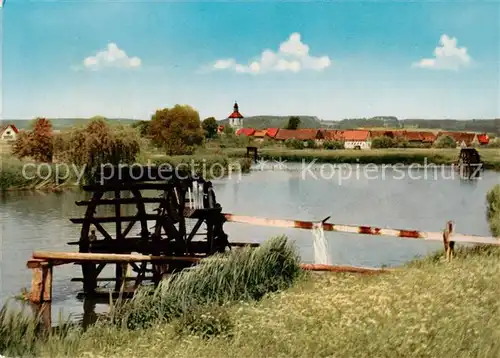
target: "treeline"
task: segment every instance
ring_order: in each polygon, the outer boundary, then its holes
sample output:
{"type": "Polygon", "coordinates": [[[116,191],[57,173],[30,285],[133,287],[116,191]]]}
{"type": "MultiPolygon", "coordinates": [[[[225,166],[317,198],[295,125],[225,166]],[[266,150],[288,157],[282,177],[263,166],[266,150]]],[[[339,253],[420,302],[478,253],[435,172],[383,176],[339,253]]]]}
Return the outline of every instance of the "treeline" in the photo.
{"type": "MultiPolygon", "coordinates": [[[[86,124],[56,133],[50,120],[43,118],[37,118],[32,121],[31,130],[20,132],[12,148],[12,154],[20,159],[27,158],[43,163],[62,162],[85,167],[85,178],[87,182],[91,181],[97,169],[104,164],[130,164],[135,162],[143,148],[153,149],[168,156],[187,155],[193,155],[198,148],[202,148],[209,139],[217,137],[218,125],[215,118],[211,117],[201,121],[198,112],[190,106],[177,105],[172,108],[165,108],[157,110],[150,121],[140,121],[133,126],[110,122],[102,117],[95,117],[89,120],[86,124]]],[[[228,128],[225,138],[229,140],[236,137],[228,128]]]]}

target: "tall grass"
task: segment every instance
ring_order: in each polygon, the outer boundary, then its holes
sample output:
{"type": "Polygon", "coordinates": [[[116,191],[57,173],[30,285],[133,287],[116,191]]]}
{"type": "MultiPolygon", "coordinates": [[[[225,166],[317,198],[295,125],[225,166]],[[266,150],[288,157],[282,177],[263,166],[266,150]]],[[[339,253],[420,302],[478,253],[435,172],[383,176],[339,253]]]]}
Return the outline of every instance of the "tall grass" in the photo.
{"type": "Polygon", "coordinates": [[[500,184],[493,187],[487,194],[487,216],[490,228],[491,233],[495,236],[500,237],[500,184]]]}
{"type": "Polygon", "coordinates": [[[164,281],[153,291],[146,289],[139,291],[132,300],[125,302],[114,310],[113,321],[130,329],[144,328],[149,327],[162,321],[169,321],[195,309],[200,306],[209,305],[222,305],[239,301],[257,300],[261,298],[267,293],[289,288],[301,274],[300,259],[295,250],[285,237],[278,237],[268,241],[256,249],[248,248],[237,249],[229,254],[219,254],[204,260],[198,265],[174,275],[164,281]]]}
{"type": "MultiPolygon", "coordinates": [[[[24,316],[19,312],[7,310],[6,305],[0,312],[0,354],[12,354],[16,356],[39,355],[43,351],[50,351],[50,357],[56,353],[74,356],[76,350],[81,348],[82,337],[86,335],[89,340],[100,339],[111,334],[115,337],[126,336],[127,332],[142,329],[146,329],[158,324],[173,323],[178,333],[186,331],[205,337],[227,334],[232,325],[228,318],[227,305],[242,301],[255,301],[270,293],[290,288],[301,276],[300,261],[295,248],[285,237],[275,237],[256,249],[246,248],[238,249],[203,260],[196,266],[173,275],[154,289],[143,287],[139,289],[133,299],[116,303],[108,315],[98,320],[96,326],[90,329],[90,333],[84,333],[81,328],[68,327],[66,322],[63,328],[49,335],[40,330],[40,320],[24,316]]],[[[89,349],[95,349],[98,345],[93,344],[89,349]]],[[[110,343],[101,341],[100,345],[110,343]]]]}
{"type": "Polygon", "coordinates": [[[69,173],[62,169],[57,176],[56,164],[44,164],[36,167],[33,162],[26,159],[21,160],[11,156],[4,156],[0,159],[2,163],[0,169],[0,190],[35,189],[58,188],[75,185],[77,178],[76,172],[70,168],[69,173]],[[25,168],[24,174],[23,167],[25,168]]]}

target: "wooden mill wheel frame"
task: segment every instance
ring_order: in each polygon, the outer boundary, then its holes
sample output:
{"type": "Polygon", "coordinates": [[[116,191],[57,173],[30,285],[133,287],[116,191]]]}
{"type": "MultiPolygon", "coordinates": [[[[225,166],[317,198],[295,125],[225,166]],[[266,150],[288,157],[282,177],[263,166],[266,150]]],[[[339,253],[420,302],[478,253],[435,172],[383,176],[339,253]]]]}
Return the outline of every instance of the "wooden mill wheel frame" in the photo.
{"type": "MultiPolygon", "coordinates": [[[[176,256],[176,261],[129,263],[136,275],[134,289],[145,280],[150,280],[157,284],[165,275],[192,265],[191,257],[203,257],[226,250],[229,246],[227,237],[222,228],[225,221],[220,205],[216,203],[211,184],[203,179],[183,175],[181,179],[174,175],[170,180],[162,180],[153,166],[148,173],[148,177],[127,175],[122,172],[118,179],[113,177],[97,184],[84,186],[84,190],[92,193],[90,200],[77,202],[77,206],[87,206],[84,218],[71,219],[72,223],[82,224],[79,243],[79,252],[88,253],[106,253],[127,254],[135,252],[146,255],[161,256],[176,256]],[[98,207],[114,205],[114,217],[96,217],[98,207]],[[136,213],[132,216],[122,216],[122,206],[136,204],[136,213]],[[101,223],[115,223],[114,236],[108,232],[101,223]],[[154,213],[147,213],[146,203],[159,204],[154,213]],[[139,236],[129,236],[137,222],[140,226],[139,236]],[[94,228],[104,238],[98,241],[91,232],[94,228]],[[115,193],[113,198],[104,198],[107,192],[115,193]],[[156,193],[156,195],[143,196],[144,191],[156,193]],[[203,224],[206,228],[206,232],[198,232],[203,224]],[[122,197],[125,192],[130,193],[133,197],[122,197]],[[201,240],[193,240],[195,236],[202,236],[201,240]],[[152,277],[145,276],[147,272],[152,272],[152,277]]],[[[97,287],[98,276],[105,266],[112,263],[84,263],[82,269],[85,293],[93,293],[97,287]]],[[[123,264],[117,263],[115,269],[115,292],[120,291],[127,280],[123,264]]]]}

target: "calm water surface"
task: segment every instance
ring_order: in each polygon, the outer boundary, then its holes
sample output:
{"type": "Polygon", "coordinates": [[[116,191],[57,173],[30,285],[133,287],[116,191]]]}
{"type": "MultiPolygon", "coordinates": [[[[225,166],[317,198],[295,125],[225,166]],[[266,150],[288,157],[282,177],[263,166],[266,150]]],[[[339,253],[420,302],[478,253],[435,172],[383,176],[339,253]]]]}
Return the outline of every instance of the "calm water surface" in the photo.
{"type": "MultiPolygon", "coordinates": [[[[224,212],[273,218],[313,220],[320,220],[331,215],[329,222],[357,225],[365,225],[434,231],[442,231],[447,220],[455,220],[457,232],[481,235],[490,235],[485,217],[485,195],[489,189],[500,182],[499,172],[484,172],[481,180],[466,182],[458,178],[452,179],[435,178],[430,174],[427,179],[412,179],[388,170],[384,178],[373,179],[353,176],[340,182],[338,176],[331,179],[314,178],[310,174],[304,179],[299,171],[255,171],[240,178],[231,178],[215,182],[217,199],[223,207],[224,212]]],[[[34,250],[77,251],[77,247],[66,245],[68,241],[79,240],[79,226],[71,223],[68,218],[82,216],[84,208],[75,206],[75,201],[85,199],[88,194],[81,192],[47,193],[12,192],[3,194],[0,201],[1,228],[0,243],[0,304],[19,292],[23,287],[30,288],[31,272],[26,267],[26,262],[34,250]]],[[[366,266],[397,265],[440,248],[440,243],[334,233],[325,233],[328,241],[330,257],[334,263],[366,266]]],[[[304,262],[313,262],[312,233],[305,230],[259,227],[235,223],[226,223],[224,228],[232,241],[251,242],[261,242],[273,236],[283,234],[296,242],[304,262]]],[[[81,277],[80,267],[75,265],[64,265],[54,269],[53,316],[57,316],[61,308],[65,314],[82,314],[82,304],[75,297],[81,287],[81,283],[70,282],[71,277],[81,277]]],[[[112,277],[113,268],[109,267],[104,275],[112,277]]],[[[105,310],[105,306],[98,306],[96,311],[105,310]]],[[[136,207],[130,206],[131,214],[136,207]]]]}

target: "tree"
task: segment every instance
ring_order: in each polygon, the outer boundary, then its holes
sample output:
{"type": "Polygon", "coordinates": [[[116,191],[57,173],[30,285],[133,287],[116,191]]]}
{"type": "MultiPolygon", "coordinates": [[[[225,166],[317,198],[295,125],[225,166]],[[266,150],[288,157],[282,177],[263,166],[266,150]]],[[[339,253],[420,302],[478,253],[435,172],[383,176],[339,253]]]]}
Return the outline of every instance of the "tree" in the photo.
{"type": "Polygon", "coordinates": [[[132,124],[132,127],[138,129],[140,135],[144,137],[150,136],[151,132],[151,121],[141,120],[132,124]]]}
{"type": "Polygon", "coordinates": [[[195,146],[203,144],[203,132],[198,112],[190,106],[184,105],[177,105],[170,109],[166,108],[156,111],[151,120],[151,134],[156,145],[164,148],[168,155],[175,155],[192,153],[195,146]]]}
{"type": "Polygon", "coordinates": [[[455,140],[450,136],[441,136],[437,138],[437,139],[434,143],[434,147],[437,148],[456,148],[457,146],[457,144],[455,140]]]}
{"type": "Polygon", "coordinates": [[[218,125],[216,119],[213,117],[209,117],[205,119],[204,119],[202,123],[202,127],[205,133],[205,137],[208,138],[213,138],[217,137],[218,125]]]}
{"type": "Polygon", "coordinates": [[[289,119],[289,120],[285,129],[295,130],[296,129],[300,126],[300,122],[301,122],[300,118],[297,116],[291,116],[289,119]]]}
{"type": "Polygon", "coordinates": [[[372,140],[371,147],[373,149],[377,149],[392,148],[396,145],[393,139],[389,137],[385,136],[380,136],[382,137],[376,137],[372,140]]]}
{"type": "Polygon", "coordinates": [[[111,126],[103,119],[94,119],[87,123],[85,127],[77,128],[55,136],[54,141],[54,148],[55,152],[61,160],[81,166],[85,166],[85,178],[88,182],[92,182],[95,174],[102,166],[107,165],[132,164],[140,150],[140,139],[137,132],[133,129],[119,124],[111,126]]]}
{"type": "Polygon", "coordinates": [[[13,154],[19,158],[30,157],[39,162],[52,162],[53,154],[53,130],[52,123],[48,120],[44,118],[36,118],[32,123],[32,130],[29,132],[20,132],[12,149],[13,154]]]}

